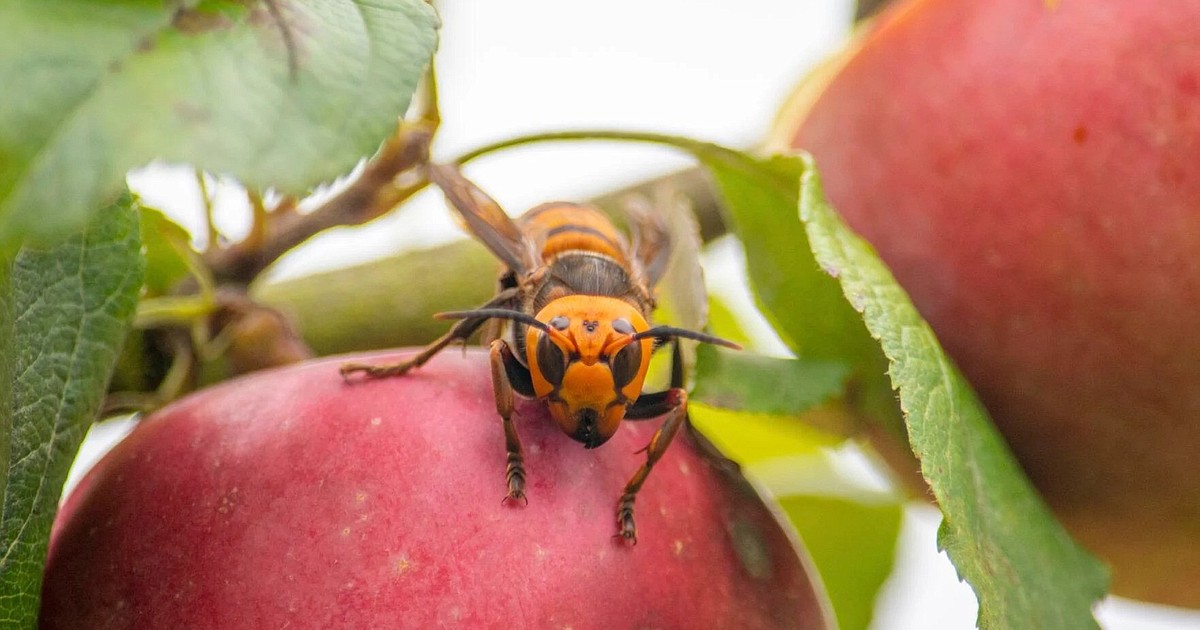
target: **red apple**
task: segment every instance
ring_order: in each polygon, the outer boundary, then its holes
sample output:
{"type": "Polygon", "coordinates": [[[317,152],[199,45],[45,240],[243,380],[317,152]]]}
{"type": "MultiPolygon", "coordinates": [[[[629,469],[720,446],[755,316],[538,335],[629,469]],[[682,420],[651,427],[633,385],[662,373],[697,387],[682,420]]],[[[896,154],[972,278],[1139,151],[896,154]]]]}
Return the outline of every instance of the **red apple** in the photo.
{"type": "MultiPolygon", "coordinates": [[[[576,628],[828,628],[831,622],[820,589],[790,535],[745,481],[728,475],[679,438],[651,474],[637,501],[638,542],[634,547],[616,539],[615,502],[658,422],[626,423],[606,446],[590,452],[561,432],[534,401],[519,408],[518,425],[527,455],[528,505],[504,503],[504,439],[494,405],[486,354],[447,352],[406,377],[347,384],[337,373],[342,357],[243,377],[195,394],[146,419],[89,473],[64,505],[54,528],[45,578],[41,628],[57,628],[576,628]]],[[[383,363],[396,357],[380,354],[353,358],[383,363]]]]}
{"type": "Polygon", "coordinates": [[[1117,593],[1168,603],[1200,607],[1200,240],[1200,1],[917,0],[896,3],[787,105],[776,130],[776,144],[806,149],[814,155],[831,201],[854,228],[874,244],[977,390],[1036,486],[1075,535],[1115,566],[1114,585],[1117,593]]]}

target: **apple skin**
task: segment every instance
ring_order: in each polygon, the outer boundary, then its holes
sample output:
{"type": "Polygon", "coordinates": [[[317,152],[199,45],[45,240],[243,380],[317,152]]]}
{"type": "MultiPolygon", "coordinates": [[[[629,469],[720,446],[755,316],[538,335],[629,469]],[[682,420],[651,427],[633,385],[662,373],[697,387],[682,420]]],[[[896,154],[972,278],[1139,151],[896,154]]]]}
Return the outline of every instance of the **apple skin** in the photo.
{"type": "Polygon", "coordinates": [[[784,106],[772,143],[812,152],[829,198],[852,227],[872,242],[975,388],[1033,482],[1075,536],[1114,565],[1114,587],[1117,594],[1200,608],[1200,245],[1200,2],[922,0],[896,3],[784,106]]]}
{"type": "Polygon", "coordinates": [[[396,353],[335,358],[247,376],[187,397],[146,419],[87,475],[63,506],[53,531],[44,583],[41,628],[543,628],[831,628],[823,594],[793,537],[745,481],[708,462],[680,435],[655,468],[637,500],[637,546],[614,539],[616,501],[658,422],[627,422],[606,445],[590,452],[561,432],[535,400],[521,403],[516,420],[526,450],[529,504],[505,504],[504,441],[492,394],[487,354],[446,352],[408,376],[346,384],[337,371],[343,361],[391,362],[396,353]]]}

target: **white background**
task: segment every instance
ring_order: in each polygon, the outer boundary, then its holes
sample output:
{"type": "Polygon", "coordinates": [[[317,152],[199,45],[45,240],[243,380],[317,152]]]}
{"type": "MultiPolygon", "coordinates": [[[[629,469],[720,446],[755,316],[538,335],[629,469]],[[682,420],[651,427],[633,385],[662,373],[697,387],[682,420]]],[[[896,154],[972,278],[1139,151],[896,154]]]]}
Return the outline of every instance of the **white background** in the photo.
{"type": "MultiPolygon", "coordinates": [[[[524,133],[575,128],[640,130],[691,136],[735,146],[751,146],[765,134],[779,104],[804,71],[843,42],[851,21],[852,1],[746,0],[738,3],[691,0],[612,0],[595,3],[523,0],[442,2],[444,25],[438,63],[444,125],[435,152],[442,160],[483,143],[524,133]]],[[[473,164],[467,174],[514,212],[551,198],[582,198],[677,168],[687,163],[670,151],[635,145],[592,144],[580,145],[552,144],[511,152],[473,164]]],[[[969,588],[959,583],[949,562],[935,550],[935,531],[941,515],[929,507],[915,507],[906,514],[895,574],[882,592],[874,628],[885,629],[973,628],[976,603],[969,588]]],[[[424,195],[404,211],[360,229],[337,230],[282,262],[275,272],[286,276],[345,264],[458,237],[447,213],[434,195],[424,195]]],[[[130,179],[150,203],[169,209],[196,232],[200,226],[199,201],[189,173],[154,167],[130,179]]],[[[1200,626],[1200,616],[1109,600],[1098,612],[1105,628],[1149,630],[1200,626]]],[[[239,192],[219,189],[222,226],[234,235],[242,228],[239,192]]],[[[728,269],[709,269],[709,273],[727,283],[740,284],[736,263],[728,269]]],[[[90,441],[85,458],[95,457],[104,438],[90,441]]],[[[117,429],[100,427],[97,432],[113,434],[117,429]]]]}

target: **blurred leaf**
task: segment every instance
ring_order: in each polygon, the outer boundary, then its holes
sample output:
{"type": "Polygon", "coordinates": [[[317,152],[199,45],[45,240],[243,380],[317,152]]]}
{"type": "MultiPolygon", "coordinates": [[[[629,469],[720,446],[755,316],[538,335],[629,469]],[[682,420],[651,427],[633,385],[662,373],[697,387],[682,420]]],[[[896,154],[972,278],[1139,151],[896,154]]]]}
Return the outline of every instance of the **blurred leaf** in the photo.
{"type": "Polygon", "coordinates": [[[436,45],[437,16],[423,0],[274,0],[270,1],[208,0],[183,3],[133,0],[103,2],[16,0],[1,4],[0,85],[5,86],[5,105],[0,111],[0,250],[12,250],[27,234],[41,241],[79,229],[91,212],[117,196],[126,171],[156,159],[189,163],[210,172],[233,175],[252,189],[273,188],[296,195],[349,170],[356,161],[375,150],[403,114],[436,45]]]}
{"type": "Polygon", "coordinates": [[[775,416],[716,408],[698,403],[689,403],[689,415],[693,424],[726,456],[743,465],[750,465],[778,458],[817,452],[821,447],[837,445],[844,438],[814,428],[809,424],[793,417],[775,416]]]}
{"type": "Polygon", "coordinates": [[[742,327],[738,319],[731,309],[719,297],[709,294],[709,306],[708,331],[717,336],[739,344],[746,348],[753,348],[753,343],[749,336],[742,327]]]}
{"type": "Polygon", "coordinates": [[[780,503],[798,533],[818,570],[834,609],[841,630],[865,630],[871,623],[879,590],[892,572],[903,510],[901,503],[886,497],[845,497],[797,495],[781,497],[780,503]]]}
{"type": "Polygon", "coordinates": [[[11,420],[6,483],[0,527],[0,618],[14,627],[36,626],[42,572],[50,530],[68,470],[88,427],[101,403],[113,365],[134,311],[142,279],[142,260],[139,250],[138,221],[127,194],[117,204],[101,210],[83,233],[47,250],[23,249],[13,265],[5,304],[12,315],[12,345],[2,358],[12,381],[11,420]]]}
{"type": "Polygon", "coordinates": [[[855,15],[855,21],[859,21],[867,18],[877,13],[889,4],[891,0],[859,0],[856,2],[855,15]]]}
{"type": "Polygon", "coordinates": [[[846,362],[775,358],[705,345],[698,347],[699,358],[695,373],[695,385],[690,398],[712,406],[755,413],[779,415],[796,415],[842,394],[851,371],[846,362]]]}
{"type": "Polygon", "coordinates": [[[190,266],[185,256],[187,255],[185,248],[189,247],[190,237],[186,229],[176,223],[158,210],[139,205],[140,229],[146,263],[145,284],[147,297],[166,296],[174,286],[189,274],[190,266]]]}
{"type": "Polygon", "coordinates": [[[849,230],[824,199],[818,174],[809,163],[802,180],[801,215],[820,265],[839,280],[847,300],[861,310],[867,325],[891,362],[890,374],[907,415],[910,441],[944,516],[938,539],[963,577],[971,584],[979,600],[979,623],[982,628],[1096,628],[1091,608],[1104,594],[1108,578],[1102,565],[1074,542],[1043,504],[967,383],[904,292],[868,243],[849,230]]]}

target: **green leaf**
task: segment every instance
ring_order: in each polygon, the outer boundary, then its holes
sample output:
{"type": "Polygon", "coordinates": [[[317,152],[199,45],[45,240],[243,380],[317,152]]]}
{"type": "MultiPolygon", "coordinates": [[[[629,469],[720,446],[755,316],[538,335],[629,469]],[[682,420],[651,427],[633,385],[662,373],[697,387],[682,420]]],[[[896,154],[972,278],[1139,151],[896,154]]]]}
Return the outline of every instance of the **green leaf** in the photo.
{"type": "Polygon", "coordinates": [[[878,592],[892,571],[904,506],[889,497],[850,497],[795,495],[782,497],[780,503],[805,545],[821,577],[834,609],[841,630],[867,630],[872,619],[878,592]]]}
{"type": "Polygon", "coordinates": [[[799,200],[798,181],[805,167],[797,157],[779,156],[761,159],[714,145],[691,142],[686,146],[711,173],[719,189],[734,231],[744,244],[750,286],[762,314],[799,359],[839,361],[851,366],[855,401],[860,411],[896,433],[901,433],[901,419],[885,376],[887,361],[853,309],[843,298],[837,284],[821,271],[812,257],[807,235],[796,220],[795,211],[799,200]]]}
{"type": "Polygon", "coordinates": [[[177,283],[188,276],[192,267],[188,262],[190,237],[187,230],[169,218],[159,210],[139,205],[140,231],[146,263],[146,271],[144,284],[147,298],[168,295],[177,283]]]}
{"type": "Polygon", "coordinates": [[[851,370],[847,363],[831,360],[782,359],[702,345],[698,349],[698,359],[694,376],[695,385],[689,399],[717,407],[756,413],[779,415],[797,415],[844,393],[851,370]]]}
{"type": "Polygon", "coordinates": [[[849,230],[824,199],[819,177],[810,162],[803,175],[800,213],[820,265],[837,278],[848,301],[861,310],[870,333],[878,339],[891,364],[889,372],[907,416],[910,441],[944,516],[939,539],[962,577],[971,584],[979,600],[979,625],[984,628],[1096,628],[1091,608],[1106,590],[1106,570],[1071,539],[1036,493],[964,378],[942,349],[935,335],[869,244],[849,230]]]}
{"type": "Polygon", "coordinates": [[[118,204],[102,210],[82,233],[48,250],[23,249],[14,261],[5,302],[13,318],[11,351],[1,357],[12,379],[12,399],[5,411],[10,423],[7,476],[0,527],[0,619],[14,627],[35,627],[42,573],[49,533],[69,467],[88,427],[102,401],[108,379],[135,308],[142,277],[142,260],[139,250],[138,221],[127,194],[118,204]]]}
{"type": "Polygon", "coordinates": [[[767,415],[712,407],[697,402],[689,404],[689,415],[693,424],[726,456],[743,465],[753,465],[777,459],[815,453],[822,447],[833,446],[841,442],[844,438],[817,429],[805,422],[793,417],[767,415]]]}
{"type": "Polygon", "coordinates": [[[746,348],[752,348],[754,344],[750,337],[743,328],[737,317],[727,304],[717,296],[709,294],[709,307],[708,330],[714,335],[739,344],[746,348]]]}
{"type": "Polygon", "coordinates": [[[0,474],[0,497],[6,496],[11,447],[13,420],[13,359],[18,354],[14,345],[13,322],[15,304],[13,298],[11,278],[12,272],[12,261],[0,255],[0,474]]]}
{"type": "Polygon", "coordinates": [[[813,260],[803,230],[797,230],[795,211],[798,201],[797,183],[804,167],[798,159],[783,156],[760,160],[735,152],[708,148],[697,156],[712,174],[719,188],[734,230],[747,245],[744,249],[753,293],[764,315],[798,357],[845,360],[850,357],[866,363],[874,358],[879,351],[842,297],[836,285],[822,275],[813,260]]]}
{"type": "Polygon", "coordinates": [[[375,150],[405,110],[436,45],[437,16],[423,0],[209,0],[180,3],[151,0],[57,0],[6,1],[0,8],[0,85],[5,86],[5,104],[0,110],[0,249],[12,250],[27,234],[41,241],[79,229],[92,211],[117,197],[127,171],[156,159],[189,163],[207,171],[233,175],[251,188],[275,188],[295,195],[349,170],[358,159],[375,150]]]}

